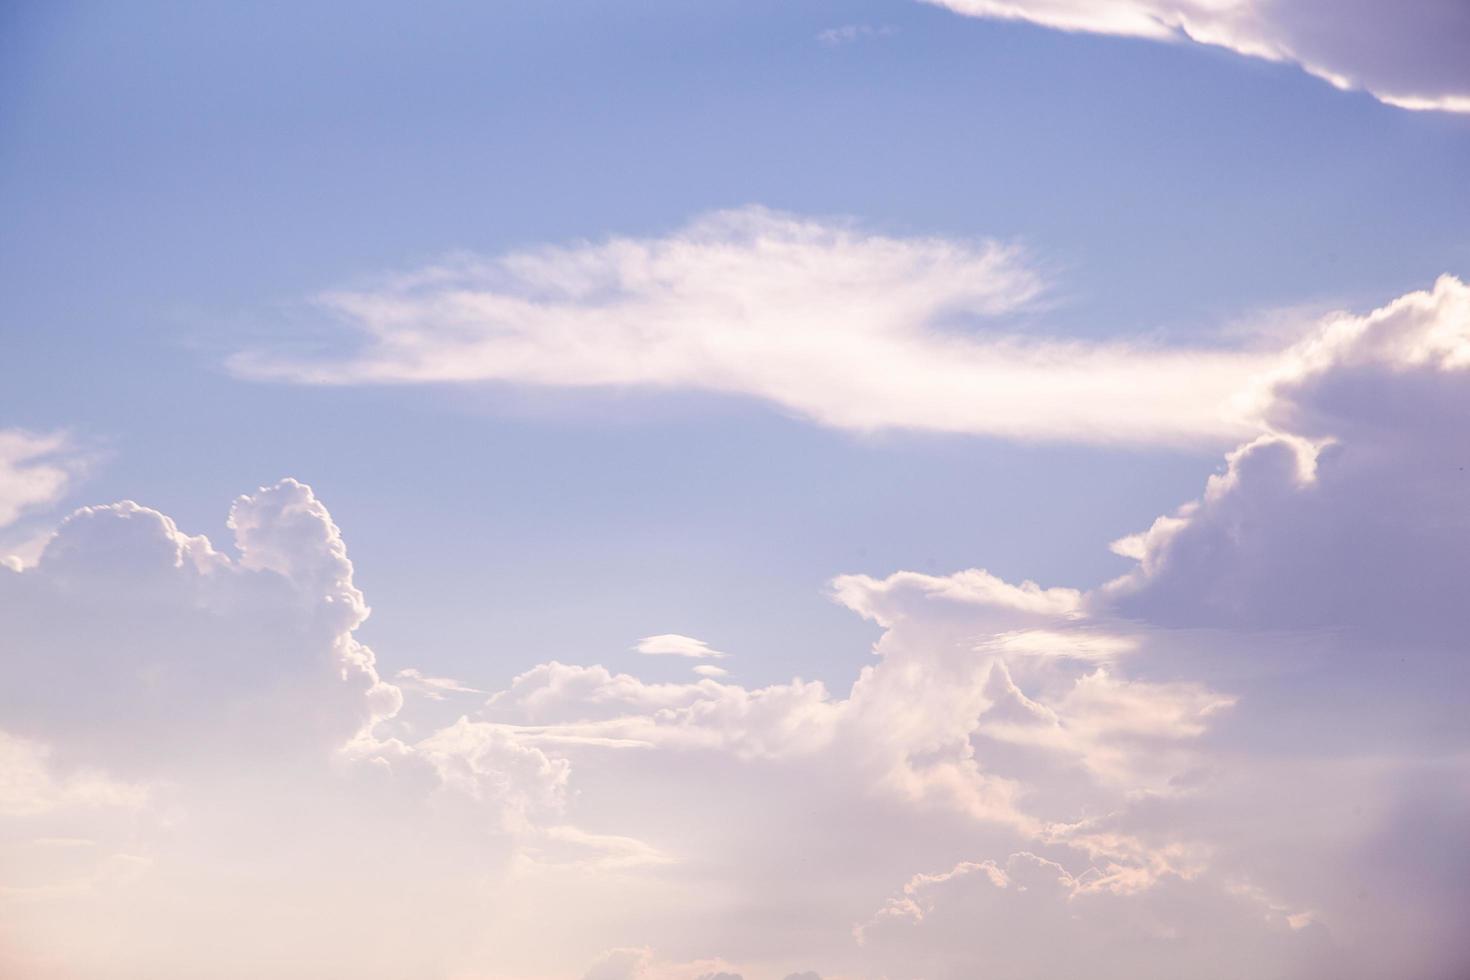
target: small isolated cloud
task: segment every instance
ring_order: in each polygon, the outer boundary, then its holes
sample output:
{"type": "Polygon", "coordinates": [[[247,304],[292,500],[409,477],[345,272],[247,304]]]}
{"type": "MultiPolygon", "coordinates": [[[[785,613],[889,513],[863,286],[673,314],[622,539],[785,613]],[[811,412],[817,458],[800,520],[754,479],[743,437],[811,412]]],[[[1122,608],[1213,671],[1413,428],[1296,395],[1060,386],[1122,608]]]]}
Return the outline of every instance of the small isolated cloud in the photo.
{"type": "Polygon", "coordinates": [[[65,433],[35,433],[17,429],[0,429],[0,527],[13,523],[27,511],[52,505],[61,498],[80,471],[81,461],[71,440],[65,433]]]}
{"type": "Polygon", "coordinates": [[[659,634],[645,637],[639,640],[634,648],[637,652],[647,655],[662,655],[701,659],[715,659],[727,657],[725,653],[711,648],[708,644],[701,640],[679,634],[659,634]]]}
{"type": "Polygon", "coordinates": [[[1269,359],[1253,353],[1042,337],[1002,322],[1033,309],[1047,286],[1022,249],[996,242],[942,237],[896,237],[866,231],[849,222],[820,220],[751,207],[704,216],[664,238],[623,238],[459,260],[361,290],[330,292],[317,298],[318,307],[349,330],[345,343],[309,358],[276,351],[243,351],[229,360],[232,371],[249,378],[313,384],[378,384],[495,382],[570,388],[640,387],[652,390],[700,390],[754,398],[827,426],[862,432],[905,429],[1107,444],[1229,445],[1257,431],[1238,411],[1236,394],[1269,359]]]}
{"type": "Polygon", "coordinates": [[[861,40],[888,36],[894,34],[894,29],[889,25],[874,26],[866,24],[848,24],[823,30],[816,35],[816,40],[826,46],[833,47],[851,43],[861,40]]]}
{"type": "Polygon", "coordinates": [[[710,678],[719,678],[727,676],[729,672],[724,668],[710,664],[700,664],[693,667],[693,672],[703,677],[710,678]]]}
{"type": "Polygon", "coordinates": [[[1364,89],[1384,103],[1410,109],[1470,112],[1470,5],[1458,0],[1289,0],[1280,3],[1257,0],[936,0],[924,0],[967,16],[1026,21],[1055,29],[1171,41],[1197,42],[1223,47],[1245,55],[1292,63],[1342,89],[1364,89]]]}

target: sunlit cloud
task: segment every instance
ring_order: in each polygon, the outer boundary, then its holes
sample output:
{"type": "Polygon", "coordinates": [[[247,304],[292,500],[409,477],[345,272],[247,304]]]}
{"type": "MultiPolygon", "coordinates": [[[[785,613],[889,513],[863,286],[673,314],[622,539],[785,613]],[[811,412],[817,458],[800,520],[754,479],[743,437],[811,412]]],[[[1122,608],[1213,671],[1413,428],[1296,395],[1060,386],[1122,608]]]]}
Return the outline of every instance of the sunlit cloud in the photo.
{"type": "Polygon", "coordinates": [[[316,304],[345,329],[339,342],[311,356],[266,350],[240,352],[229,363],[241,377],[312,384],[502,383],[569,388],[637,387],[661,391],[700,390],[756,398],[823,425],[862,432],[904,429],[1106,444],[1227,445],[1254,430],[1237,400],[1242,387],[1270,360],[1260,353],[1048,338],[1007,326],[1007,319],[1034,309],[1047,283],[1022,250],[995,242],[881,235],[852,225],[748,208],[709,215],[663,238],[626,238],[457,261],[386,281],[376,288],[324,293],[316,304]]]}
{"type": "Polygon", "coordinates": [[[1249,56],[1291,63],[1341,89],[1364,89],[1382,102],[1407,109],[1470,113],[1470,62],[1464,55],[1470,43],[1470,16],[1456,0],[1402,0],[1393,4],[1331,0],[1289,0],[1275,3],[1258,0],[938,0],[924,0],[967,16],[1025,21],[1060,30],[1215,45],[1249,56]]]}
{"type": "Polygon", "coordinates": [[[659,634],[641,638],[633,648],[638,652],[646,655],[665,656],[674,656],[698,659],[709,658],[713,659],[724,658],[726,654],[712,648],[704,641],[679,634],[659,634]]]}

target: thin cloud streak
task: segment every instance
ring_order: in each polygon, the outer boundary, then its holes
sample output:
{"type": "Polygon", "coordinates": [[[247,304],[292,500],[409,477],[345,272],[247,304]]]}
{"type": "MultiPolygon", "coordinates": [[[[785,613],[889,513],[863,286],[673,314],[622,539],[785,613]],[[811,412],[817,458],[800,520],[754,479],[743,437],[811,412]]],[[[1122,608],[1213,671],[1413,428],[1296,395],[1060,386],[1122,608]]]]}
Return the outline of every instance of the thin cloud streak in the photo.
{"type": "Polygon", "coordinates": [[[1109,445],[1227,446],[1254,432],[1238,395],[1270,360],[1261,353],[1041,338],[996,329],[996,320],[1035,309],[1046,288],[1043,279],[1020,249],[993,242],[879,235],[843,224],[750,208],[708,215],[662,239],[629,239],[527,251],[435,267],[364,290],[324,294],[317,304],[348,327],[354,343],[312,359],[263,350],[239,352],[228,364],[240,377],[310,384],[505,383],[573,388],[624,387],[708,391],[755,398],[828,427],[860,432],[900,429],[1109,445]]]}

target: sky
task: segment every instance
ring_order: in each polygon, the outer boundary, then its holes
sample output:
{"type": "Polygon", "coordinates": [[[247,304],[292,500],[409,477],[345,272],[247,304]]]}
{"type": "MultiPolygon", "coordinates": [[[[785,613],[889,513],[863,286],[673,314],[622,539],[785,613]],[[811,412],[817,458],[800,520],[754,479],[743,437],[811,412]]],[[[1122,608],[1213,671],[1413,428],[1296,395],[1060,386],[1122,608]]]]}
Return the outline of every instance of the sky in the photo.
{"type": "Polygon", "coordinates": [[[1470,817],[1470,679],[1462,598],[1470,563],[1470,9],[1457,0],[829,0],[548,3],[9,3],[0,14],[0,792],[0,974],[27,977],[441,977],[450,980],[940,980],[982,977],[1455,978],[1470,974],[1464,827],[1470,817]]]}

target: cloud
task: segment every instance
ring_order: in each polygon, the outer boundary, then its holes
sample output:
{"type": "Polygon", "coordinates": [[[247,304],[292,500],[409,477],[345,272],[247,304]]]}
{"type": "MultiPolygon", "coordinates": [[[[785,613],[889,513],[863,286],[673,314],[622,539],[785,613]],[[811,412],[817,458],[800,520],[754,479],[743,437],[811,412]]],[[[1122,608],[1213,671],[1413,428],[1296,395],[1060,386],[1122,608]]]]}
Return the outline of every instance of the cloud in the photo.
{"type": "Polygon", "coordinates": [[[6,682],[0,694],[0,716],[7,731],[53,744],[58,752],[131,773],[203,757],[234,743],[255,752],[290,751],[304,738],[329,751],[395,713],[402,698],[397,688],[378,679],[373,653],[352,635],[369,614],[337,529],[308,486],[288,480],[236,500],[229,517],[238,559],[216,550],[205,537],[185,535],[168,516],[131,502],[79,509],[61,524],[34,565],[20,572],[0,570],[0,635],[7,637],[6,682]]]}
{"type": "Polygon", "coordinates": [[[1431,290],[1413,293],[1365,316],[1337,316],[1287,354],[1259,388],[1260,413],[1274,431],[1229,453],[1225,470],[1211,480],[1202,498],[1158,522],[1132,542],[1139,569],[1110,587],[1106,595],[1119,609],[1160,624],[1290,630],[1352,628],[1357,636],[1418,642],[1454,640],[1462,628],[1444,612],[1454,606],[1457,584],[1470,578],[1470,516],[1462,505],[1470,477],[1470,456],[1462,435],[1470,404],[1470,286],[1446,276],[1431,290]]]}
{"type": "Polygon", "coordinates": [[[711,648],[704,641],[678,634],[662,634],[644,637],[634,646],[637,651],[647,655],[666,655],[699,659],[708,658],[723,658],[727,654],[711,648]]]}
{"type": "MultiPolygon", "coordinates": [[[[441,975],[443,949],[465,945],[459,934],[484,915],[483,882],[505,879],[524,844],[527,858],[607,873],[654,862],[660,854],[631,836],[589,833],[564,821],[569,764],[495,728],[464,722],[417,735],[399,722],[400,690],[379,678],[375,655],[354,636],[369,613],[339,530],[309,486],[287,479],[236,499],[229,513],[230,550],[180,530],[172,518],[132,501],[78,509],[60,524],[33,565],[0,568],[0,908],[0,973],[17,976],[146,972],[152,975],[319,975],[324,961],[359,976],[441,975]],[[219,967],[220,948],[237,950],[229,969],[219,967]]],[[[443,681],[412,671],[407,677],[441,691],[443,681]]]]}
{"type": "Polygon", "coordinates": [[[856,934],[876,964],[891,968],[895,976],[1001,976],[1033,980],[1070,976],[1165,978],[1181,976],[1289,976],[1300,970],[1320,940],[1312,931],[1300,935],[1288,914],[1276,911],[1251,896],[1173,875],[1146,891],[1123,896],[1070,873],[1062,865],[1026,851],[1011,855],[1005,862],[962,863],[943,873],[917,875],[856,934]]]}
{"type": "MultiPolygon", "coordinates": [[[[65,521],[33,567],[0,570],[0,752],[9,763],[0,802],[0,972],[101,974],[204,975],[222,947],[238,951],[241,975],[321,975],[324,963],[365,976],[570,977],[690,980],[707,975],[889,977],[1248,977],[1433,980],[1466,974],[1470,862],[1461,843],[1470,811],[1469,675],[1459,594],[1470,537],[1460,459],[1470,407],[1470,288],[1449,277],[1365,315],[1339,315],[1283,355],[1246,393],[1267,431],[1232,450],[1201,496],[1129,541],[1136,568],[1096,590],[1009,582],[982,570],[837,576],[830,596],[883,632],[836,683],[800,679],[749,687],[715,675],[658,683],[596,664],[544,663],[522,670],[447,726],[407,719],[356,634],[368,612],[340,531],[310,489],[291,480],[239,498],[221,548],[138,503],[80,509],[65,521]]],[[[460,688],[426,668],[395,675],[430,692],[460,688]]]]}
{"type": "Polygon", "coordinates": [[[17,429],[0,429],[0,527],[12,524],[26,512],[46,507],[55,503],[66,493],[81,470],[83,461],[72,441],[65,433],[35,433],[17,429]]]}
{"type": "Polygon", "coordinates": [[[1113,0],[925,0],[967,16],[1026,21],[1056,29],[1170,41],[1190,41],[1223,47],[1245,55],[1292,63],[1342,89],[1364,89],[1385,103],[1406,108],[1470,112],[1470,69],[1463,54],[1470,43],[1470,10],[1457,0],[1408,0],[1390,5],[1361,0],[1113,0]]]}
{"type": "Polygon", "coordinates": [[[50,764],[48,747],[40,743],[0,732],[0,816],[33,816],[73,807],[112,807],[135,808],[146,802],[147,788],[119,782],[102,773],[84,769],[64,774],[56,772],[50,764]]]}
{"type": "Polygon", "coordinates": [[[363,290],[324,294],[317,305],[348,328],[349,341],[311,357],[264,351],[241,352],[229,364],[242,377],[316,384],[500,382],[570,388],[642,387],[657,390],[701,390],[756,398],[824,425],[858,431],[906,429],[1099,443],[1225,444],[1256,430],[1237,411],[1233,398],[1264,360],[1252,353],[1046,339],[993,327],[996,319],[1034,307],[1045,284],[1018,249],[991,242],[879,235],[850,225],[749,208],[709,215],[664,238],[622,239],[456,261],[363,290]]]}
{"type": "MultiPolygon", "coordinates": [[[[806,910],[805,919],[783,908],[780,942],[855,976],[1171,976],[1208,966],[1222,976],[1458,976],[1470,958],[1449,911],[1465,904],[1464,861],[1436,864],[1458,848],[1455,825],[1468,816],[1463,629],[1455,595],[1470,541],[1457,456],[1470,406],[1470,289],[1448,278],[1363,316],[1333,316],[1264,375],[1250,396],[1269,432],[1234,449],[1202,497],[1131,541],[1136,570],[1096,591],[1010,583],[984,571],[837,577],[832,596],[885,631],[845,696],[795,682],[752,690],[715,680],[657,685],[601,668],[550,664],[522,674],[486,710],[518,737],[579,756],[579,772],[609,772],[600,804],[637,827],[659,823],[652,799],[677,784],[699,830],[665,838],[670,855],[723,855],[700,863],[701,890],[715,873],[719,907],[772,904],[778,891],[806,910]],[[864,942],[844,950],[831,937],[847,895],[872,895],[879,879],[908,863],[879,899],[851,916],[864,942]]],[[[758,947],[736,926],[702,925],[735,954],[758,947]]],[[[679,900],[708,908],[696,889],[679,900]]],[[[670,935],[694,927],[671,917],[670,935]]]]}
{"type": "Polygon", "coordinates": [[[462,694],[471,694],[482,695],[486,692],[468,686],[452,678],[428,676],[418,669],[409,667],[399,670],[394,676],[395,685],[402,690],[413,692],[431,700],[442,701],[453,695],[462,694]]]}
{"type": "MultiPolygon", "coordinates": [[[[1138,568],[1103,589],[1079,596],[1067,625],[1003,633],[974,646],[1007,657],[991,669],[976,751],[990,769],[1019,781],[1018,807],[1052,820],[1035,838],[1085,856],[1080,865],[1060,852],[1023,859],[1046,874],[1020,894],[1010,866],[976,855],[943,872],[921,873],[858,928],[875,966],[900,975],[1065,975],[1170,976],[1219,963],[1226,975],[1439,977],[1463,974],[1470,952],[1447,910],[1465,904],[1464,862],[1437,865],[1453,844],[1442,828],[1470,815],[1464,784],[1470,730],[1457,718],[1470,679],[1454,583],[1466,581],[1470,535],[1459,456],[1470,405],[1470,288],[1448,276],[1364,316],[1335,316],[1285,356],[1256,392],[1269,433],[1234,450],[1201,497],[1129,542],[1138,568]],[[1078,657],[1036,655],[1081,628],[1134,634],[1078,657]],[[1066,793],[1058,781],[1070,757],[1096,782],[1086,793],[1066,793]],[[1087,672],[1055,694],[1055,670],[1069,663],[1087,672]],[[1112,688],[1124,670],[1129,693],[1112,688]]],[[[911,575],[838,591],[890,628],[885,640],[948,646],[995,628],[993,611],[965,615],[966,605],[1007,593],[989,577],[974,572],[943,578],[911,575]]]]}
{"type": "Polygon", "coordinates": [[[894,33],[894,28],[886,25],[876,27],[866,24],[847,24],[836,27],[825,29],[816,35],[817,41],[825,46],[832,47],[853,43],[860,40],[871,39],[888,36],[894,33]]]}

